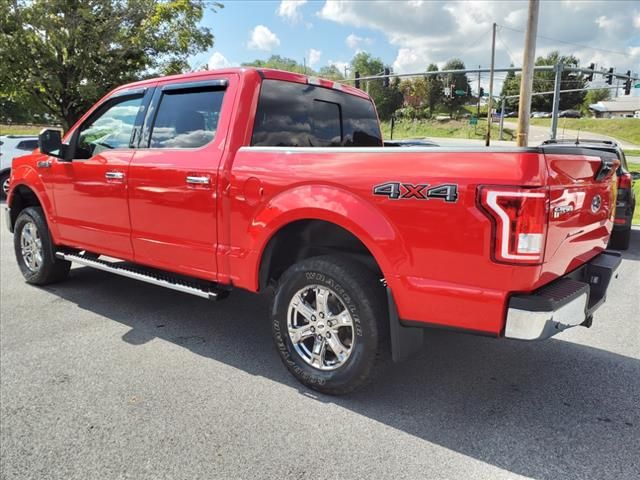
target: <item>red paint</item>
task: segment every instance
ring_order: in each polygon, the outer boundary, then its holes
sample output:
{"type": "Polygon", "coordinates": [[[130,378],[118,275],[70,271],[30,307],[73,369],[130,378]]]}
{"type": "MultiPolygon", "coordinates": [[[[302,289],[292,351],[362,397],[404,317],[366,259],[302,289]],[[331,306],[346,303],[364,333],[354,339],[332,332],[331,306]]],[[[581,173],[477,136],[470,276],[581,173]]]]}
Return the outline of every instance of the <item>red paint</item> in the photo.
{"type": "MultiPolygon", "coordinates": [[[[583,264],[605,248],[613,223],[615,188],[611,178],[597,183],[593,178],[599,163],[593,158],[574,155],[545,155],[536,150],[502,151],[452,151],[370,150],[264,150],[245,148],[250,142],[261,77],[306,83],[306,76],[267,70],[232,69],[156,79],[133,84],[138,87],[223,78],[229,82],[214,142],[196,150],[116,150],[87,161],[69,163],[50,157],[53,166],[47,171],[36,168],[37,161],[47,157],[37,153],[14,160],[12,193],[19,184],[32,188],[44,206],[55,243],[89,250],[254,291],[258,289],[258,272],[262,255],[269,240],[284,226],[296,220],[317,219],[334,223],[356,235],[373,254],[393,292],[402,319],[501,334],[509,294],[530,291],[583,264]],[[532,226],[545,236],[543,260],[533,265],[495,262],[495,235],[492,220],[479,208],[479,191],[481,187],[544,191],[547,223],[532,226]],[[415,198],[396,200],[372,195],[372,186],[389,181],[432,186],[449,183],[458,185],[457,202],[415,198]],[[208,186],[186,186],[185,175],[209,176],[208,186]],[[106,182],[103,172],[108,169],[125,172],[124,182],[106,182]],[[570,205],[572,209],[554,218],[554,207],[570,205]],[[594,213],[590,204],[597,194],[602,203],[594,213]]],[[[347,86],[342,90],[366,98],[365,93],[347,86]]],[[[529,211],[541,215],[537,205],[529,211]]],[[[324,86],[333,87],[333,82],[321,81],[324,86]]]]}

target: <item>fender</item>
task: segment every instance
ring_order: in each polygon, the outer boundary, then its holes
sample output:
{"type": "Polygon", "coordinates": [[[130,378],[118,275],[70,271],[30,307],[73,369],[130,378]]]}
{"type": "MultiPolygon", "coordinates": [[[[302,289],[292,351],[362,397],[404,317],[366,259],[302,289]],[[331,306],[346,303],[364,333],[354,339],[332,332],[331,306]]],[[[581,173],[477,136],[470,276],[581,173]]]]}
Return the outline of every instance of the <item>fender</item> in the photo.
{"type": "MultiPolygon", "coordinates": [[[[46,191],[44,185],[40,176],[36,170],[28,164],[14,164],[12,174],[12,181],[8,198],[7,199],[7,205],[10,209],[13,204],[16,187],[23,186],[33,191],[43,209],[51,234],[52,239],[54,243],[58,243],[59,233],[53,216],[54,208],[53,202],[46,191]]],[[[41,157],[47,157],[39,155],[30,160],[35,162],[41,157]]],[[[14,217],[11,221],[15,221],[14,217]]]]}
{"type": "Polygon", "coordinates": [[[393,285],[398,264],[407,260],[410,256],[410,252],[402,236],[382,212],[360,197],[340,187],[332,185],[301,185],[279,193],[259,208],[247,230],[248,253],[250,268],[248,281],[250,289],[257,290],[260,264],[265,250],[269,242],[280,229],[293,222],[300,220],[323,220],[341,227],[351,233],[363,243],[373,256],[388,282],[393,285]]]}

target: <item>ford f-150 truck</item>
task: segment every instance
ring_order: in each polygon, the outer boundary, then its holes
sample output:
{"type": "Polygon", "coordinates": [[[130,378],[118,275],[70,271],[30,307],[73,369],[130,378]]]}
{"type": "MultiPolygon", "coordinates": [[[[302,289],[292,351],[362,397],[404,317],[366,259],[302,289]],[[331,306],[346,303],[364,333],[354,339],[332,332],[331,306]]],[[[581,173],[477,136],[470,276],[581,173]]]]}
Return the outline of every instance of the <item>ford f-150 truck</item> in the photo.
{"type": "Polygon", "coordinates": [[[120,87],[107,95],[64,135],[51,128],[40,133],[38,150],[14,160],[8,200],[8,227],[14,234],[16,259],[27,282],[41,286],[67,278],[72,262],[211,299],[224,297],[233,287],[257,292],[274,289],[270,318],[276,348],[288,370],[306,386],[331,394],[346,393],[364,384],[375,371],[377,358],[404,359],[421,345],[423,327],[444,327],[493,336],[525,340],[545,339],[573,325],[590,326],[594,312],[602,303],[621,256],[605,250],[613,226],[617,157],[607,151],[549,145],[533,148],[460,149],[405,147],[384,148],[374,103],[363,91],[333,82],[275,70],[246,68],[203,72],[148,80],[120,87]]]}

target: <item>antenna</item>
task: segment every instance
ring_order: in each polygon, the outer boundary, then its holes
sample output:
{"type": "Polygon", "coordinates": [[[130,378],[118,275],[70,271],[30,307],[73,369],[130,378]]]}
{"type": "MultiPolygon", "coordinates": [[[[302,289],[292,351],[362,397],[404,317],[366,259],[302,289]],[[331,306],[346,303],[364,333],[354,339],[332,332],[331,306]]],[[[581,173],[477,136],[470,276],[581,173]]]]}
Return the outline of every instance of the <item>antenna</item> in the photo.
{"type": "Polygon", "coordinates": [[[576,141],[576,145],[579,145],[579,141],[580,129],[578,129],[577,134],[576,141]]]}

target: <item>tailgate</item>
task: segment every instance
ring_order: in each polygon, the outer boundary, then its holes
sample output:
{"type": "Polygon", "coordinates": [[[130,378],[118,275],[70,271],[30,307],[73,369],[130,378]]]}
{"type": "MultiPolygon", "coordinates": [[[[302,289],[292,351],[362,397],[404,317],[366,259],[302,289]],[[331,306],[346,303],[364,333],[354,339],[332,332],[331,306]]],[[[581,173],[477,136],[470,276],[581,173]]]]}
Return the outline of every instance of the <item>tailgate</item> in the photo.
{"type": "Polygon", "coordinates": [[[545,283],[578,267],[605,249],[612,229],[616,200],[616,186],[615,171],[619,162],[616,154],[599,150],[577,147],[546,146],[541,148],[545,156],[549,177],[548,181],[550,205],[547,237],[541,283],[545,283]]]}

